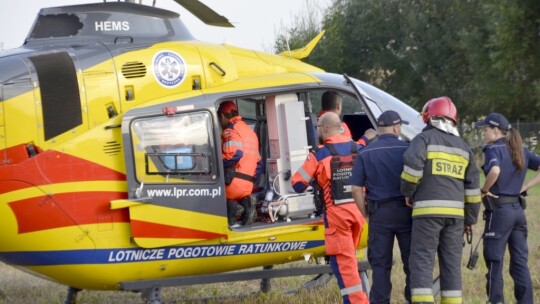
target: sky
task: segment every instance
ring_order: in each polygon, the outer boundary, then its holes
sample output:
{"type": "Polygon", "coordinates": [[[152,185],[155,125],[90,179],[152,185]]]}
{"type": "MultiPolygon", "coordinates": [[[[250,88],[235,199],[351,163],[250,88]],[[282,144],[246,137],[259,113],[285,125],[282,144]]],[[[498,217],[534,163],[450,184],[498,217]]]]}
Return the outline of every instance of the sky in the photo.
{"type": "MultiPolygon", "coordinates": [[[[294,24],[294,18],[307,10],[308,1],[323,8],[329,5],[332,0],[200,0],[205,4],[221,15],[225,16],[236,28],[223,28],[206,25],[172,0],[157,0],[156,6],[179,13],[184,22],[196,39],[207,42],[232,44],[241,47],[261,51],[272,52],[275,37],[282,25],[289,26],[294,24]]],[[[23,0],[19,1],[0,1],[0,49],[9,49],[21,46],[29,31],[40,8],[98,2],[103,2],[99,0],[23,0]]],[[[142,0],[142,4],[151,5],[153,0],[142,0]]]]}

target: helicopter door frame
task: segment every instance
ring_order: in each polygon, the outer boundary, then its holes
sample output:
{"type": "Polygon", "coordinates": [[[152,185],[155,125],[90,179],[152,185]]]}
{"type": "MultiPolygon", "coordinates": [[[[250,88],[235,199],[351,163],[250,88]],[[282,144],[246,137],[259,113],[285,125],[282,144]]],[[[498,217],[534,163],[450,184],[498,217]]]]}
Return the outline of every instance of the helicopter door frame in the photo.
{"type": "Polygon", "coordinates": [[[225,215],[212,208],[205,208],[201,206],[208,205],[208,197],[212,200],[222,198],[224,202],[224,191],[220,186],[218,175],[218,151],[213,116],[211,112],[206,109],[193,110],[178,112],[171,116],[163,114],[132,117],[129,122],[129,146],[125,149],[130,151],[129,159],[132,165],[127,161],[128,182],[131,189],[143,189],[138,193],[130,192],[129,197],[152,197],[152,203],[173,208],[177,208],[218,215],[225,215]],[[165,192],[172,186],[175,193],[170,195],[165,192]]]}
{"type": "Polygon", "coordinates": [[[364,96],[365,95],[361,93],[361,88],[357,87],[352,80],[348,75],[344,74],[343,76],[345,79],[347,84],[348,84],[352,87],[354,92],[358,99],[361,103],[362,107],[367,110],[365,112],[370,121],[373,126],[377,126],[377,120],[374,115],[373,112],[372,108],[370,108],[367,101],[364,96]]]}
{"type": "Polygon", "coordinates": [[[218,160],[220,151],[218,146],[216,123],[213,109],[203,108],[195,109],[194,104],[204,103],[204,98],[196,97],[182,102],[194,101],[192,105],[171,107],[176,112],[164,114],[162,106],[145,108],[130,111],[124,118],[123,125],[124,150],[126,163],[126,176],[128,184],[128,200],[111,201],[111,209],[129,208],[130,222],[134,240],[140,247],[149,248],[177,245],[225,237],[223,229],[227,224],[224,183],[220,177],[218,160]]]}
{"type": "MultiPolygon", "coordinates": [[[[121,113],[122,109],[120,100],[119,81],[118,71],[114,65],[114,58],[111,52],[105,45],[99,44],[85,46],[85,51],[100,54],[100,58],[98,62],[92,62],[86,59],[80,53],[80,64],[85,66],[82,70],[82,82],[84,85],[84,91],[81,92],[81,96],[84,96],[86,100],[88,121],[91,126],[95,126],[105,122],[121,113]]],[[[77,50],[76,55],[80,52],[77,50]]]]}
{"type": "Polygon", "coordinates": [[[5,119],[4,114],[5,116],[4,107],[4,101],[3,86],[4,85],[0,84],[0,150],[5,150],[6,148],[6,142],[5,123],[5,119]]]}

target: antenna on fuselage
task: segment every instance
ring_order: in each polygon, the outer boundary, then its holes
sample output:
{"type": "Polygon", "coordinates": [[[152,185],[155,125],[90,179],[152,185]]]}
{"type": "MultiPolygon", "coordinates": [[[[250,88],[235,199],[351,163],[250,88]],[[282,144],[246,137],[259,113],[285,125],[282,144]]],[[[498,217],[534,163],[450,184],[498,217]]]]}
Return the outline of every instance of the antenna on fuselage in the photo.
{"type": "Polygon", "coordinates": [[[290,51],[289,38],[288,36],[285,36],[285,38],[287,50],[290,56],[292,54],[291,49],[290,51]]]}

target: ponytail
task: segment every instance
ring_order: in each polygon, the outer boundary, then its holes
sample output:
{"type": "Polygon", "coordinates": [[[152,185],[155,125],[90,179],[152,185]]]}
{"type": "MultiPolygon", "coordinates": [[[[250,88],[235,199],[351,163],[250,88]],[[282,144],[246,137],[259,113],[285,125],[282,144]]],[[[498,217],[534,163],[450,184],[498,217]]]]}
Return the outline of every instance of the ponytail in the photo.
{"type": "Polygon", "coordinates": [[[522,143],[522,139],[518,131],[512,128],[507,131],[506,138],[506,144],[510,147],[511,151],[512,162],[516,168],[517,171],[522,171],[525,165],[523,147],[522,143]]]}

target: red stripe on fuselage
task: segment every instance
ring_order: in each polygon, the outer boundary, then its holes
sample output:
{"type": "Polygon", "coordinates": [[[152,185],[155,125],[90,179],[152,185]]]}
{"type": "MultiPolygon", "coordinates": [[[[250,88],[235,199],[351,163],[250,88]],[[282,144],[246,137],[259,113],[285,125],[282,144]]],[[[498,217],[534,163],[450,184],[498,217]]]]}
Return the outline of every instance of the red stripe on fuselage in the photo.
{"type": "MultiPolygon", "coordinates": [[[[69,189],[70,193],[45,193],[41,196],[28,198],[8,203],[17,218],[19,234],[37,231],[78,225],[119,222],[129,222],[129,214],[127,209],[110,210],[110,200],[125,199],[128,193],[123,192],[101,191],[85,191],[85,189],[69,189]]],[[[0,194],[5,193],[47,185],[75,182],[105,182],[112,181],[125,182],[126,178],[124,174],[88,160],[53,150],[43,151],[37,148],[38,152],[35,156],[29,157],[25,145],[20,145],[4,150],[10,165],[0,166],[0,194]]]]}
{"type": "Polygon", "coordinates": [[[9,203],[17,219],[19,233],[25,233],[77,225],[123,222],[129,222],[129,214],[127,209],[110,210],[110,206],[109,201],[117,199],[125,199],[128,194],[121,192],[83,192],[78,192],[55,194],[46,196],[36,197],[9,203]]]}
{"type": "Polygon", "coordinates": [[[226,236],[225,234],[221,234],[187,228],[143,221],[131,220],[131,224],[132,232],[134,237],[143,238],[165,238],[188,239],[209,239],[218,238],[226,236]]]}
{"type": "Polygon", "coordinates": [[[126,175],[101,165],[81,158],[51,150],[39,153],[33,157],[12,165],[0,166],[0,193],[5,193],[26,188],[30,185],[36,186],[50,184],[85,181],[115,181],[113,180],[126,181],[126,175]]]}

